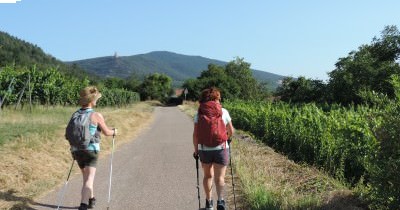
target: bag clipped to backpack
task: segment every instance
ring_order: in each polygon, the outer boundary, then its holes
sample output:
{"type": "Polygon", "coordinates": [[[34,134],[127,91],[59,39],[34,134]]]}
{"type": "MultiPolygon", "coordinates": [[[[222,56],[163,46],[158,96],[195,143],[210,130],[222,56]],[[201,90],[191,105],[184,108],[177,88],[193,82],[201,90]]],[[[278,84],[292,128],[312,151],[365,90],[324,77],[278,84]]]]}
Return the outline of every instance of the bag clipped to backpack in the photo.
{"type": "Polygon", "coordinates": [[[71,147],[74,147],[79,150],[86,150],[88,147],[89,143],[91,143],[92,137],[89,130],[90,119],[91,115],[94,112],[90,111],[82,110],[77,110],[72,116],[66,128],[65,138],[68,140],[71,147]]]}
{"type": "Polygon", "coordinates": [[[228,138],[227,133],[226,126],[222,118],[222,108],[220,104],[214,101],[209,101],[201,104],[198,110],[198,122],[197,124],[198,128],[197,137],[200,144],[210,147],[215,147],[227,141],[228,138]]]}

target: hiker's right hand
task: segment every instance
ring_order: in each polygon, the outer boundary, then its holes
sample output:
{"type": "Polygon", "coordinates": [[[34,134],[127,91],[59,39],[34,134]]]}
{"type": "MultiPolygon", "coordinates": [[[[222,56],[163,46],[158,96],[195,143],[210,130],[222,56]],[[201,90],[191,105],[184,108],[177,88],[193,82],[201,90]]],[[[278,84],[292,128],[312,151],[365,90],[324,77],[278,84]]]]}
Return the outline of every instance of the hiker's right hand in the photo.
{"type": "Polygon", "coordinates": [[[193,155],[194,158],[197,159],[199,158],[199,156],[198,152],[194,152],[193,155]]]}

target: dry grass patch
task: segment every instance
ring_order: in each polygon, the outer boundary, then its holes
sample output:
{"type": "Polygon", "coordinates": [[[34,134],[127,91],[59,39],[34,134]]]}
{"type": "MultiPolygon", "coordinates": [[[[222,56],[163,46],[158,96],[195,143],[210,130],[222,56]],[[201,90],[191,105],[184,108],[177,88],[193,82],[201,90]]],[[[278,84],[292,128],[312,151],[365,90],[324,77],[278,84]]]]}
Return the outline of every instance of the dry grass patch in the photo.
{"type": "MultiPolygon", "coordinates": [[[[9,131],[6,137],[4,144],[0,146],[0,155],[3,159],[0,163],[0,209],[19,208],[26,208],[32,199],[50,190],[62,182],[65,178],[65,171],[70,165],[72,160],[70,155],[68,142],[65,140],[64,135],[66,124],[72,114],[77,108],[71,108],[58,107],[41,110],[42,108],[35,109],[35,113],[14,112],[10,110],[1,113],[0,124],[0,129],[9,131]],[[22,131],[15,128],[14,124],[18,124],[22,131]],[[29,129],[33,126],[36,129],[29,129]],[[18,135],[10,135],[16,133],[18,135]]],[[[152,121],[152,115],[153,107],[147,103],[137,103],[137,104],[122,108],[101,108],[95,109],[103,114],[108,126],[118,128],[118,135],[115,142],[117,147],[131,140],[152,121]]],[[[110,150],[111,144],[111,137],[103,137],[101,147],[105,155],[110,150]]],[[[0,137],[4,137],[0,132],[0,137]]]]}
{"type": "Polygon", "coordinates": [[[243,191],[252,209],[349,209],[347,210],[361,209],[358,202],[352,192],[338,181],[332,178],[320,171],[312,167],[299,165],[288,159],[284,156],[276,152],[272,149],[260,143],[255,142],[249,135],[240,133],[235,136],[235,144],[233,144],[233,157],[235,161],[236,172],[241,181],[243,191]]]}
{"type": "Polygon", "coordinates": [[[197,110],[199,106],[200,105],[196,102],[185,101],[184,104],[178,106],[183,112],[192,117],[194,117],[194,116],[197,112],[197,110]]]}

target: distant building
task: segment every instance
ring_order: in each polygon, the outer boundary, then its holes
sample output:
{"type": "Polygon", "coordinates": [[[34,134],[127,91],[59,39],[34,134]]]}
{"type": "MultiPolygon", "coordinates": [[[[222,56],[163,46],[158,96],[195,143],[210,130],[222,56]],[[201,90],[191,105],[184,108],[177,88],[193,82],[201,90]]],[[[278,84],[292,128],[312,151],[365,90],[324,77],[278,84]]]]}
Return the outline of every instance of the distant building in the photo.
{"type": "Polygon", "coordinates": [[[178,97],[179,97],[183,94],[184,90],[185,89],[179,88],[175,89],[174,93],[175,91],[175,96],[178,97]]]}

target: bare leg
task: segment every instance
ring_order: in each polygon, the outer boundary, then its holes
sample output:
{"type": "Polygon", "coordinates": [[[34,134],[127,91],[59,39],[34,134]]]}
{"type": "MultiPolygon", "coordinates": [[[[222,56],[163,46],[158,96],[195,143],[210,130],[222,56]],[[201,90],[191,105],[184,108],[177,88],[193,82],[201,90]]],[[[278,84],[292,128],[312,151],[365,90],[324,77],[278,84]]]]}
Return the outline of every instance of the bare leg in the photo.
{"type": "Polygon", "coordinates": [[[203,185],[207,200],[211,200],[212,189],[213,173],[213,165],[211,164],[202,164],[202,166],[204,174],[203,181],[203,185]]]}
{"type": "Polygon", "coordinates": [[[89,198],[90,198],[94,197],[93,190],[93,185],[96,169],[95,167],[84,167],[86,168],[82,169],[83,179],[83,183],[81,195],[82,195],[81,202],[82,203],[88,204],[89,198]]]}
{"type": "Polygon", "coordinates": [[[225,178],[226,166],[218,164],[214,164],[214,171],[215,175],[214,180],[215,178],[216,189],[218,197],[218,201],[219,200],[223,199],[224,194],[225,178]]]}

